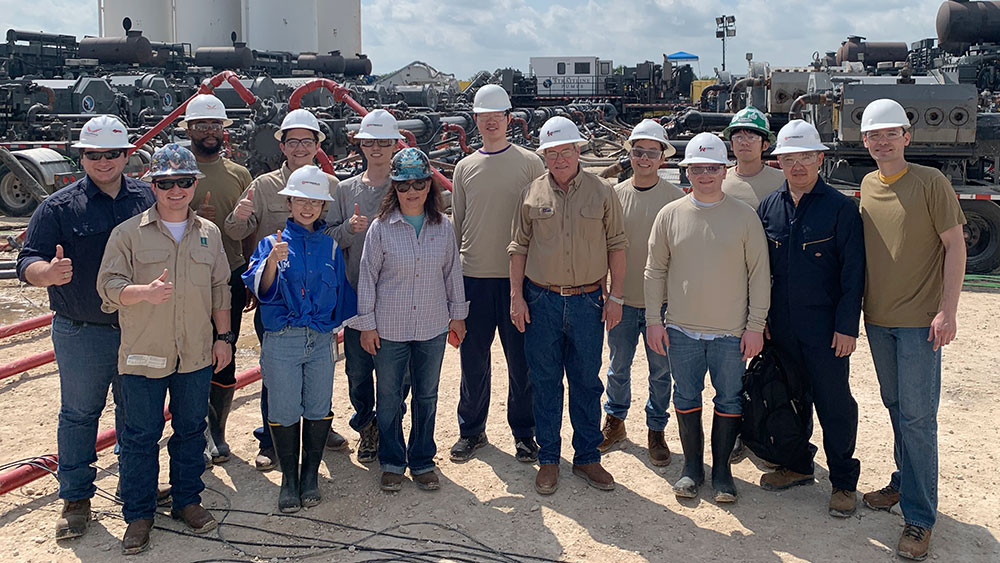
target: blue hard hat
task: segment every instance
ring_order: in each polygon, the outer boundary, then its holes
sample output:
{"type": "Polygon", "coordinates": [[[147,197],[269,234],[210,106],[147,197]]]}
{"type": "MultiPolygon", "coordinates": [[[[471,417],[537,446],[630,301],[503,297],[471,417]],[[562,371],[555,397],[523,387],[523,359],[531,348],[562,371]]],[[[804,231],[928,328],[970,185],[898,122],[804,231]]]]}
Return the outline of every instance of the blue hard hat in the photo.
{"type": "Polygon", "coordinates": [[[198,167],[196,159],[190,150],[175,143],[171,143],[155,151],[151,158],[149,169],[142,179],[154,179],[159,177],[192,175],[198,178],[205,177],[198,167]]]}
{"type": "Polygon", "coordinates": [[[432,172],[428,157],[424,152],[417,148],[409,147],[399,151],[393,158],[391,165],[390,178],[395,181],[403,181],[425,179],[431,176],[432,172]]]}

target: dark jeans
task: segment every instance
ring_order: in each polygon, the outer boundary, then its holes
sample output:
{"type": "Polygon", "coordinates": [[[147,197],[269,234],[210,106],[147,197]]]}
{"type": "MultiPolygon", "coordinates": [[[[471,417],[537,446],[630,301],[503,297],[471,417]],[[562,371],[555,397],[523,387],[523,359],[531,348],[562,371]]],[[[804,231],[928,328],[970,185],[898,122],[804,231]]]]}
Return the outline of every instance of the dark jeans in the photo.
{"type": "Polygon", "coordinates": [[[600,290],[591,293],[565,297],[537,286],[526,280],[524,286],[524,295],[529,309],[531,322],[526,324],[525,349],[533,392],[533,405],[540,464],[559,464],[561,452],[561,432],[565,375],[569,390],[569,415],[573,429],[574,465],[582,465],[600,461],[600,454],[597,448],[603,439],[600,426],[601,412],[601,398],[604,388],[599,376],[602,359],[604,328],[601,318],[604,302],[600,290]]]}
{"type": "MultiPolygon", "coordinates": [[[[634,357],[640,334],[643,340],[648,368],[648,398],[645,408],[647,428],[656,431],[663,431],[669,418],[668,406],[671,394],[671,375],[668,355],[661,355],[652,350],[646,342],[646,331],[645,308],[639,308],[623,305],[622,321],[608,332],[608,341],[610,352],[610,363],[607,375],[607,398],[604,404],[604,412],[623,420],[627,417],[631,401],[631,372],[634,357]]],[[[660,317],[662,320],[666,305],[662,305],[660,317]]]]}
{"type": "Polygon", "coordinates": [[[169,389],[172,434],[167,445],[170,458],[169,478],[174,509],[179,510],[189,505],[201,503],[200,493],[205,488],[201,476],[206,465],[203,454],[206,444],[205,433],[212,365],[196,371],[187,373],[174,373],[162,379],[123,374],[121,378],[121,391],[124,425],[120,437],[121,448],[120,463],[120,493],[123,503],[123,515],[127,523],[142,519],[152,519],[155,513],[157,493],[157,479],[159,471],[158,446],[164,427],[163,405],[169,389]]]}
{"type": "Polygon", "coordinates": [[[372,356],[362,348],[360,340],[361,332],[351,328],[344,328],[344,337],[345,372],[348,383],[349,399],[355,411],[349,422],[352,429],[359,431],[368,425],[375,416],[375,406],[376,402],[374,372],[375,364],[372,356]]]}
{"type": "Polygon", "coordinates": [[[458,419],[461,437],[475,436],[485,431],[491,395],[491,348],[495,333],[498,332],[507,364],[508,386],[507,405],[507,421],[515,438],[534,436],[534,418],[532,408],[532,392],[524,350],[524,336],[510,321],[510,283],[508,278],[480,278],[464,277],[465,294],[470,302],[469,313],[466,319],[466,335],[461,345],[461,377],[458,419]]]}
{"type": "MultiPolygon", "coordinates": [[[[855,491],[860,473],[860,461],[854,457],[858,424],[858,406],[852,395],[849,382],[849,357],[837,358],[834,350],[828,346],[812,346],[792,334],[784,334],[772,330],[772,342],[803,385],[804,396],[802,405],[805,410],[802,414],[804,420],[810,421],[810,431],[813,405],[823,430],[823,444],[828,463],[831,483],[834,488],[855,491]]],[[[812,474],[814,470],[813,459],[817,448],[810,443],[806,450],[799,453],[797,461],[786,466],[793,471],[804,474],[812,474]]]]}
{"type": "Polygon", "coordinates": [[[96,490],[94,483],[96,469],[91,465],[97,462],[96,442],[99,418],[106,404],[109,385],[112,389],[115,405],[115,427],[122,429],[120,382],[118,371],[118,352],[120,344],[120,329],[115,326],[80,322],[57,314],[52,318],[51,337],[59,372],[61,402],[57,427],[59,497],[66,500],[78,500],[92,498],[96,490]]]}
{"type": "MultiPolygon", "coordinates": [[[[246,265],[242,265],[231,272],[229,283],[231,296],[230,323],[231,330],[238,339],[240,332],[243,310],[246,304],[246,287],[243,282],[241,276],[246,269],[246,265]]],[[[217,373],[212,374],[212,383],[224,387],[231,387],[235,385],[236,363],[236,342],[231,345],[234,360],[217,373]]],[[[217,335],[213,320],[213,340],[217,335]]]]}
{"type": "MultiPolygon", "coordinates": [[[[268,426],[268,417],[269,413],[268,404],[269,399],[267,386],[264,383],[263,376],[261,380],[260,405],[260,410],[262,421],[262,426],[255,429],[253,432],[254,437],[258,440],[260,449],[266,449],[273,448],[273,441],[268,426]]],[[[260,306],[258,305],[254,312],[254,328],[258,340],[262,346],[264,330],[261,317],[260,306]]]]}

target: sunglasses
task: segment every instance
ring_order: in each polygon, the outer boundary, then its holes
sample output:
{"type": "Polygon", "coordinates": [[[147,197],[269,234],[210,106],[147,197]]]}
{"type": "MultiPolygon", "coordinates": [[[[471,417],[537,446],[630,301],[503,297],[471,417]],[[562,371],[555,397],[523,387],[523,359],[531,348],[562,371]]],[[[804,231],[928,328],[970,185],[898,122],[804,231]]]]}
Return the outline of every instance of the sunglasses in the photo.
{"type": "Polygon", "coordinates": [[[363,147],[369,148],[375,146],[377,142],[378,147],[389,147],[396,143],[396,139],[362,139],[359,144],[363,147]]]}
{"type": "Polygon", "coordinates": [[[656,160],[663,154],[663,150],[648,149],[644,149],[635,147],[630,150],[631,156],[637,159],[644,157],[644,156],[651,160],[656,160]]]}
{"type": "Polygon", "coordinates": [[[154,180],[153,185],[157,188],[164,191],[172,189],[175,185],[180,188],[187,189],[193,186],[196,178],[186,177],[184,178],[172,179],[154,180]]]}
{"type": "Polygon", "coordinates": [[[421,191],[425,189],[429,186],[430,180],[428,179],[423,179],[421,180],[410,180],[410,181],[394,183],[394,186],[397,192],[404,193],[408,192],[412,188],[417,191],[421,191]]]}
{"type": "Polygon", "coordinates": [[[123,149],[112,149],[102,152],[86,152],[82,154],[87,160],[94,161],[98,161],[102,159],[114,160],[122,156],[126,151],[123,149]]]}
{"type": "Polygon", "coordinates": [[[207,132],[211,131],[216,132],[222,131],[224,125],[220,123],[208,122],[197,122],[189,124],[188,128],[195,131],[202,132],[207,132]]]}

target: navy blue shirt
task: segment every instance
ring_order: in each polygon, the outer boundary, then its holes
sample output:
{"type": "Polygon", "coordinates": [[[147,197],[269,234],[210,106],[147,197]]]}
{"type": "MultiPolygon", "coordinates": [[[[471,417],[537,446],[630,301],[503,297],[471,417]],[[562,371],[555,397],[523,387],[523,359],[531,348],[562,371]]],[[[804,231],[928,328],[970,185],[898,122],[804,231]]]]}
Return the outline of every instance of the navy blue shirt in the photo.
{"type": "Polygon", "coordinates": [[[794,335],[803,341],[822,346],[831,344],[834,332],[857,338],[865,278],[865,250],[862,224],[858,205],[851,199],[831,187],[820,178],[810,192],[804,194],[796,207],[785,183],[761,201],[758,210],[768,241],[772,279],[772,294],[767,323],[772,334],[794,335]]]}
{"type": "Polygon", "coordinates": [[[117,323],[117,313],[109,314],[101,311],[101,300],[96,289],[97,275],[111,231],[119,224],[151,207],[156,202],[151,187],[148,183],[123,176],[122,187],[114,200],[103,192],[90,180],[89,175],[47,197],[33,213],[27,229],[24,246],[18,255],[16,267],[19,279],[26,282],[25,271],[28,265],[41,260],[49,261],[54,257],[56,244],[62,245],[65,257],[72,260],[73,272],[71,281],[65,285],[48,287],[49,305],[54,312],[78,321],[108,324],[117,323]]]}

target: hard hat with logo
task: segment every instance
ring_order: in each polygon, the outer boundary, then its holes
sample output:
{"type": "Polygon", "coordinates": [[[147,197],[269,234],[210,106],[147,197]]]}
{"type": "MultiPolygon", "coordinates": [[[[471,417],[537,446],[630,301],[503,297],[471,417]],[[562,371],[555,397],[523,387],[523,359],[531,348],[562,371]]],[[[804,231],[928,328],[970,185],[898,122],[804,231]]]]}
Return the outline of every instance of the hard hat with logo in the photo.
{"type": "Polygon", "coordinates": [[[308,165],[299,168],[290,174],[285,188],[276,193],[280,195],[326,201],[334,201],[329,192],[329,176],[315,165],[308,165]]]}
{"type": "Polygon", "coordinates": [[[511,109],[512,107],[508,93],[501,86],[494,84],[488,84],[481,87],[475,94],[473,106],[473,113],[503,112],[511,109]]]}
{"type": "Polygon", "coordinates": [[[411,147],[407,147],[398,152],[393,158],[391,163],[390,176],[391,180],[398,181],[418,180],[429,178],[432,174],[431,168],[428,157],[424,152],[417,148],[411,147]]]}
{"type": "Polygon", "coordinates": [[[861,132],[863,133],[874,130],[881,129],[901,127],[907,130],[911,126],[910,122],[903,107],[895,100],[883,98],[872,102],[866,106],[862,114],[861,127],[861,132]]]}
{"type": "Polygon", "coordinates": [[[221,120],[224,127],[231,125],[234,121],[227,117],[226,109],[222,101],[210,94],[199,94],[192,99],[186,107],[184,120],[179,123],[179,127],[186,128],[190,121],[205,119],[221,120]]]}
{"type": "Polygon", "coordinates": [[[676,149],[670,144],[664,127],[658,122],[652,119],[644,119],[634,127],[625,145],[627,149],[631,149],[634,141],[643,140],[652,140],[661,144],[663,148],[665,158],[676,154],[676,149]]]}
{"type": "Polygon", "coordinates": [[[776,148],[771,153],[775,155],[829,150],[829,147],[822,144],[819,133],[812,124],[800,119],[796,119],[789,122],[778,131],[776,148]]]}
{"type": "Polygon", "coordinates": [[[282,122],[279,130],[274,133],[275,139],[281,141],[283,132],[292,129],[305,129],[316,132],[318,142],[322,142],[326,138],[325,134],[321,131],[318,119],[312,113],[302,108],[293,110],[286,115],[282,122]]]}
{"type": "Polygon", "coordinates": [[[358,139],[404,139],[400,133],[397,121],[393,115],[384,109],[375,109],[370,112],[363,118],[358,131],[353,138],[358,139]]]}
{"type": "Polygon", "coordinates": [[[678,164],[681,166],[686,166],[698,164],[718,164],[729,165],[728,152],[724,142],[718,136],[706,132],[700,133],[687,142],[685,150],[685,158],[678,164]]]}
{"type": "Polygon", "coordinates": [[[171,143],[155,151],[152,156],[148,170],[142,179],[154,179],[175,176],[194,176],[198,178],[204,177],[203,173],[199,170],[196,159],[190,150],[175,143],[171,143]]]}
{"type": "Polygon", "coordinates": [[[575,123],[563,116],[554,116],[546,121],[539,130],[539,137],[541,144],[535,151],[540,154],[549,148],[565,144],[574,144],[578,146],[582,146],[588,143],[581,135],[575,123]]]}
{"type": "Polygon", "coordinates": [[[729,141],[732,132],[741,129],[751,130],[766,135],[768,142],[775,143],[775,134],[769,129],[769,122],[765,114],[752,106],[748,106],[735,114],[730,123],[722,132],[725,139],[729,141]]]}
{"type": "Polygon", "coordinates": [[[129,143],[127,128],[115,117],[108,115],[99,115],[87,121],[81,130],[78,142],[74,144],[71,148],[82,149],[123,149],[134,148],[133,144],[129,143]]]}

